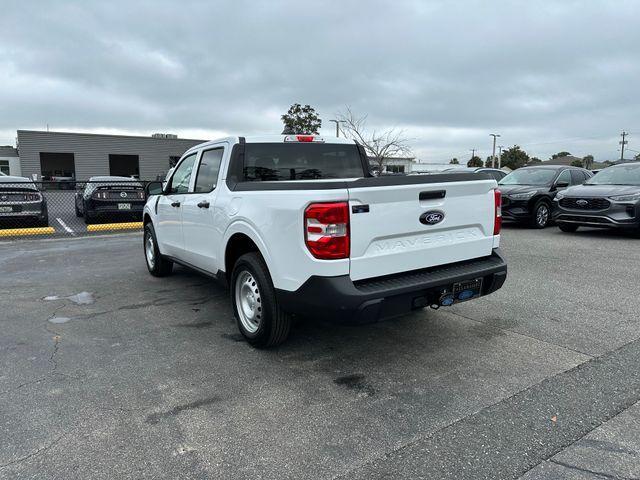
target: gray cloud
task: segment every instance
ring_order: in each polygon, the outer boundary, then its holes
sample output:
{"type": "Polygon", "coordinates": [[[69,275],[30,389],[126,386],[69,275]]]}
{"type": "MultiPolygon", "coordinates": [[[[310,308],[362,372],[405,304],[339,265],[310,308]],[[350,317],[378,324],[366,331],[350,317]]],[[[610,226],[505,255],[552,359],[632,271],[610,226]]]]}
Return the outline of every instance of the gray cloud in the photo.
{"type": "Polygon", "coordinates": [[[355,111],[368,114],[371,126],[406,128],[416,152],[423,160],[441,161],[452,156],[465,157],[469,148],[477,147],[484,156],[490,153],[488,132],[498,131],[505,145],[521,144],[532,154],[544,157],[563,148],[581,156],[591,152],[601,159],[617,157],[617,135],[622,128],[632,131],[629,147],[640,150],[639,99],[636,83],[640,73],[639,5],[633,1],[446,2],[442,1],[340,1],[311,4],[284,1],[174,2],[158,0],[151,2],[31,2],[5,0],[0,52],[0,141],[10,144],[17,128],[43,128],[47,122],[57,129],[147,132],[164,131],[211,136],[222,133],[279,133],[279,117],[293,101],[314,104],[326,122],[325,134],[333,131],[326,121],[347,104],[355,111]]]}

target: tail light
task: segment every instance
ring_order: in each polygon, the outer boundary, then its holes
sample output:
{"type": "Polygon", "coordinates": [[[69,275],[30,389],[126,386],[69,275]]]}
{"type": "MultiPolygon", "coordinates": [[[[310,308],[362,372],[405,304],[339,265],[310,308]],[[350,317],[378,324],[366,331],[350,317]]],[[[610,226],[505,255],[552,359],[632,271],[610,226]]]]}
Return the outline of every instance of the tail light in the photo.
{"type": "Polygon", "coordinates": [[[502,199],[501,192],[495,188],[494,193],[494,224],[493,235],[499,235],[501,230],[502,216],[501,208],[502,206],[502,199]]]}
{"type": "Polygon", "coordinates": [[[285,142],[302,142],[319,143],[323,143],[324,139],[321,137],[313,135],[287,135],[284,139],[285,142]]]}
{"type": "Polygon", "coordinates": [[[349,211],[347,202],[336,202],[334,203],[315,203],[308,206],[304,212],[305,243],[311,254],[317,259],[343,259],[349,257],[350,244],[349,227],[349,211]]]}
{"type": "Polygon", "coordinates": [[[93,193],[92,197],[96,199],[106,199],[107,197],[107,192],[105,191],[98,191],[93,193]]]}

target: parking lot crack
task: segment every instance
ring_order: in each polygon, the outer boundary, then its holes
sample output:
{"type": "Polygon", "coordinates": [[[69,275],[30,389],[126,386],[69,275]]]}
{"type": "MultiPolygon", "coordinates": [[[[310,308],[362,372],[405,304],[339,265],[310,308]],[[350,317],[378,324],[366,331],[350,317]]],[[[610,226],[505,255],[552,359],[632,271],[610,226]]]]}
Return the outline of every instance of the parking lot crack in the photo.
{"type": "Polygon", "coordinates": [[[617,480],[640,480],[640,477],[622,477],[609,474],[604,472],[596,471],[580,467],[575,465],[552,459],[549,459],[550,462],[569,469],[592,475],[606,479],[617,480]]]}
{"type": "Polygon", "coordinates": [[[508,332],[515,335],[532,340],[540,342],[570,351],[577,354],[588,357],[589,360],[597,357],[593,355],[564,345],[563,345],[548,341],[548,340],[538,338],[534,336],[528,335],[524,333],[518,332],[508,328],[503,328],[496,326],[491,326],[486,322],[457,312],[452,310],[448,312],[456,316],[481,324],[501,331],[508,332]]]}
{"type": "Polygon", "coordinates": [[[10,466],[22,463],[42,454],[49,450],[55,446],[66,436],[68,432],[65,432],[54,439],[53,441],[46,445],[29,454],[12,461],[5,464],[0,465],[0,470],[10,466]]]}

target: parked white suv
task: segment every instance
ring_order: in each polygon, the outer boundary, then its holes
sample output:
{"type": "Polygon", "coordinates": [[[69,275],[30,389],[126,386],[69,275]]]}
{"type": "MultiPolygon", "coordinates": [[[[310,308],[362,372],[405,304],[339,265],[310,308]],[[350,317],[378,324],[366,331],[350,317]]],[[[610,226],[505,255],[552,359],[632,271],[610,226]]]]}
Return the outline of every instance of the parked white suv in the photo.
{"type": "Polygon", "coordinates": [[[147,185],[149,197],[144,210],[144,247],[148,270],[157,277],[171,273],[174,262],[229,282],[233,310],[241,333],[254,346],[272,346],[284,341],[290,330],[292,314],[366,323],[427,306],[444,306],[485,295],[499,289],[506,279],[506,264],[499,251],[500,196],[493,178],[472,173],[372,177],[364,149],[351,140],[305,135],[232,137],[197,145],[185,153],[163,188],[161,181],[147,185]]]}

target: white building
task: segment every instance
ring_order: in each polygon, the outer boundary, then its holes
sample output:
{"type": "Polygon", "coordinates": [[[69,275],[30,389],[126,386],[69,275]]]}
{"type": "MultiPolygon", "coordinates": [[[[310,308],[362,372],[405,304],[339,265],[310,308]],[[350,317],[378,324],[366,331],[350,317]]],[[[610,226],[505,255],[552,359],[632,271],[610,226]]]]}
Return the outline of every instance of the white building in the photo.
{"type": "Polygon", "coordinates": [[[0,146],[0,172],[8,175],[17,176],[21,176],[21,167],[18,152],[14,147],[10,146],[0,146]]]}

